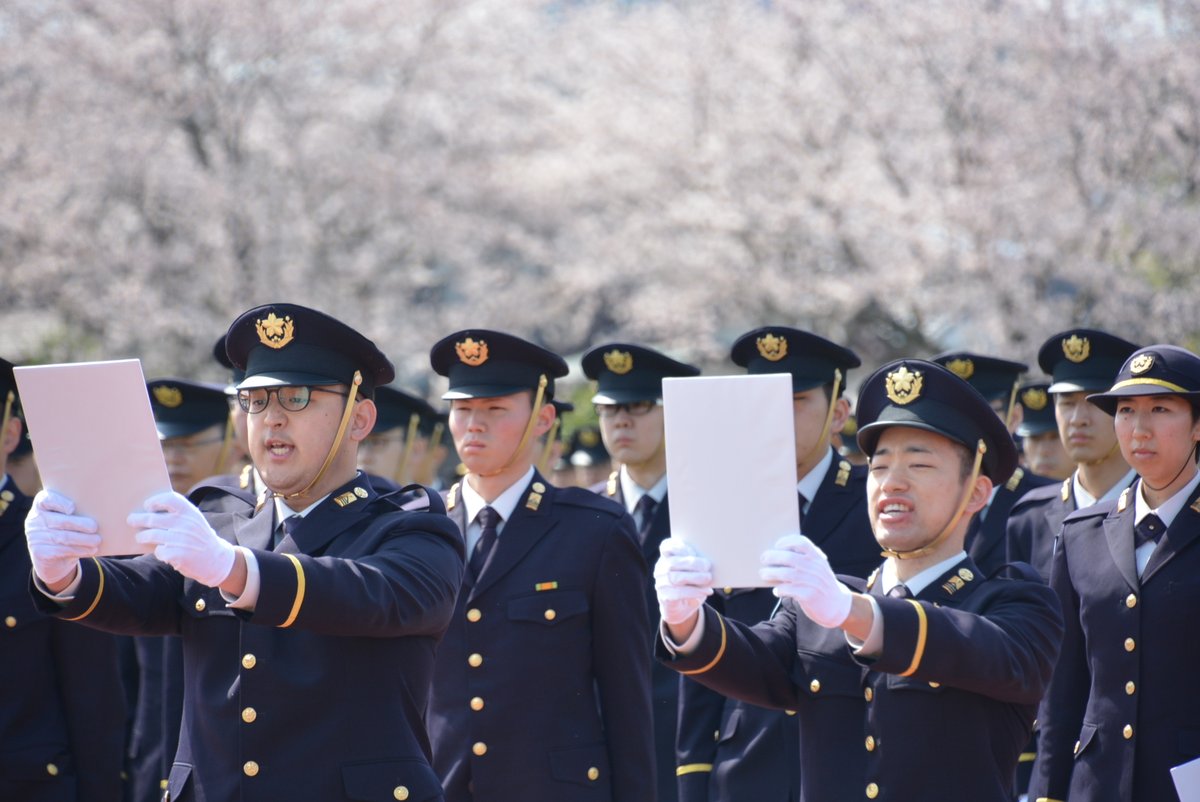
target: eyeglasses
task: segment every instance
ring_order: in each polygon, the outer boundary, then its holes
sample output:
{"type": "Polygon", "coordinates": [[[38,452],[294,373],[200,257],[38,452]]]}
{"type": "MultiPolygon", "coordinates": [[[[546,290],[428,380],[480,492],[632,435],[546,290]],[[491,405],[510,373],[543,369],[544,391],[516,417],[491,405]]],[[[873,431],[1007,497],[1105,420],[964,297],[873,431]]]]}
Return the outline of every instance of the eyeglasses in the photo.
{"type": "Polygon", "coordinates": [[[323,392],[347,397],[348,393],[318,387],[300,386],[286,386],[274,388],[261,388],[238,390],[238,403],[241,409],[249,414],[257,414],[263,412],[268,406],[271,394],[275,395],[280,407],[289,412],[298,412],[304,410],[309,404],[312,392],[323,392]]]}
{"type": "Polygon", "coordinates": [[[642,400],[618,404],[595,404],[594,408],[598,417],[605,418],[614,417],[623,410],[633,417],[643,416],[662,404],[661,400],[642,400]]]}

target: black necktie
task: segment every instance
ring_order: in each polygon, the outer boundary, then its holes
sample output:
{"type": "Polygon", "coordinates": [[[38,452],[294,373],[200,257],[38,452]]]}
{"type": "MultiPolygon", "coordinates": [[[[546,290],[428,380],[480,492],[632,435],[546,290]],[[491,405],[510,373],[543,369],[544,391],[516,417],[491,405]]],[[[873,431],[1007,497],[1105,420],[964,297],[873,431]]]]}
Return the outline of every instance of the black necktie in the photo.
{"type": "Polygon", "coordinates": [[[478,514],[477,519],[481,526],[481,535],[474,548],[471,555],[469,566],[473,576],[478,577],[485,563],[497,540],[497,527],[502,517],[491,507],[486,505],[478,514]]]}
{"type": "Polygon", "coordinates": [[[807,499],[803,493],[799,493],[799,516],[798,516],[800,531],[803,535],[804,531],[804,527],[805,511],[808,503],[807,499]]]}
{"type": "Polygon", "coordinates": [[[1162,520],[1156,515],[1152,513],[1147,515],[1139,522],[1135,526],[1134,530],[1135,548],[1139,547],[1149,542],[1153,543],[1157,543],[1162,534],[1165,530],[1162,520]]]}
{"type": "Polygon", "coordinates": [[[657,506],[657,503],[653,497],[648,494],[644,494],[638,501],[635,507],[635,513],[638,518],[638,534],[639,542],[645,543],[648,536],[657,506]]]}
{"type": "Polygon", "coordinates": [[[906,599],[911,598],[911,594],[907,586],[902,583],[895,586],[887,592],[887,595],[895,598],[906,599]]]}
{"type": "Polygon", "coordinates": [[[294,533],[302,520],[302,516],[293,513],[282,520],[280,527],[276,529],[273,547],[277,547],[286,538],[291,538],[294,543],[294,533]]]}

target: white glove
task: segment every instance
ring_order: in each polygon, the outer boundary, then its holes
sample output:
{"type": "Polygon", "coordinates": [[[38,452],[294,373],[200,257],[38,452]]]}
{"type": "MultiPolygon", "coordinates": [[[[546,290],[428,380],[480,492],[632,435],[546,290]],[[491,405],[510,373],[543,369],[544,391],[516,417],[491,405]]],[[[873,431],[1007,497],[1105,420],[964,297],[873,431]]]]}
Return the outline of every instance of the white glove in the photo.
{"type": "Polygon", "coordinates": [[[144,504],[145,512],[132,513],[127,520],[130,525],[140,530],[135,537],[139,543],[155,544],[154,554],[160,560],[170,565],[183,575],[209,587],[216,587],[228,577],[234,565],[236,550],[235,546],[217,535],[198,508],[177,492],[169,491],[150,497],[144,504]]]}
{"type": "Polygon", "coordinates": [[[767,584],[775,586],[774,593],[778,598],[793,598],[809,618],[821,626],[832,628],[840,626],[849,616],[853,593],[836,578],[823,551],[803,535],[794,534],[780,538],[771,549],[763,553],[761,561],[764,566],[760,571],[760,576],[767,584]]]}
{"type": "Polygon", "coordinates": [[[101,540],[96,522],[90,518],[73,515],[75,506],[72,500],[54,491],[44,489],[35,494],[30,512],[24,522],[28,549],[35,574],[46,584],[50,585],[73,576],[77,569],[80,558],[93,556],[97,553],[101,540]]]}
{"type": "Polygon", "coordinates": [[[682,624],[694,615],[712,591],[711,562],[700,555],[692,546],[677,538],[669,537],[660,544],[660,556],[654,567],[655,586],[662,620],[669,625],[682,624]]]}

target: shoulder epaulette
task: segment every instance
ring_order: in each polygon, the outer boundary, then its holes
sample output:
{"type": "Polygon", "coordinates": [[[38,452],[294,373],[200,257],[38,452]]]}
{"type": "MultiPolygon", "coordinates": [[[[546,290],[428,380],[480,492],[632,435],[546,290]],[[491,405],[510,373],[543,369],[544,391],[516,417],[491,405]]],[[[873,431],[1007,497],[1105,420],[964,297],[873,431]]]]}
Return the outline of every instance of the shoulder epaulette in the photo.
{"type": "Polygon", "coordinates": [[[1025,473],[1023,469],[1018,466],[1005,484],[1006,489],[1011,492],[1016,490],[1024,477],[1025,473]]]}

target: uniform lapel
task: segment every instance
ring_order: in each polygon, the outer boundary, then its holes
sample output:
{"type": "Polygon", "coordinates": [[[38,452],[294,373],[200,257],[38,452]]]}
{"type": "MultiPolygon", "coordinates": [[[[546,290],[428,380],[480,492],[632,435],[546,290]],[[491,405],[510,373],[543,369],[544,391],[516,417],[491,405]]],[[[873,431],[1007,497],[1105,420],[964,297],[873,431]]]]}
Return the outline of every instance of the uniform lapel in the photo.
{"type": "Polygon", "coordinates": [[[482,567],[478,578],[470,594],[472,598],[483,592],[515,567],[522,559],[546,534],[554,526],[554,516],[550,514],[557,489],[545,483],[536,470],[534,476],[508,521],[504,523],[494,547],[482,567]],[[536,485],[541,491],[533,490],[536,485]]]}
{"type": "Polygon", "coordinates": [[[252,517],[242,519],[234,526],[234,535],[237,543],[242,546],[253,549],[268,551],[272,549],[272,537],[274,529],[274,505],[269,501],[258,507],[252,517]]]}
{"type": "Polygon", "coordinates": [[[1131,501],[1119,511],[1115,510],[1105,517],[1102,523],[1111,556],[1117,569],[1132,590],[1137,590],[1139,586],[1136,568],[1133,533],[1134,519],[1134,505],[1131,501]]]}
{"type": "Polygon", "coordinates": [[[840,458],[835,454],[814,499],[810,502],[809,511],[805,517],[804,530],[803,534],[819,546],[831,536],[843,519],[855,507],[856,497],[849,487],[851,468],[850,463],[840,458]],[[844,481],[838,482],[839,473],[845,477],[844,481]]]}
{"type": "Polygon", "coordinates": [[[1158,570],[1191,545],[1200,535],[1200,488],[1196,489],[1188,501],[1188,505],[1182,509],[1162,536],[1143,572],[1142,584],[1146,583],[1158,570]]]}
{"type": "Polygon", "coordinates": [[[338,489],[304,517],[289,536],[281,540],[276,550],[282,553],[316,554],[337,536],[367,516],[370,503],[378,496],[365,475],[360,474],[355,479],[338,489]]]}

